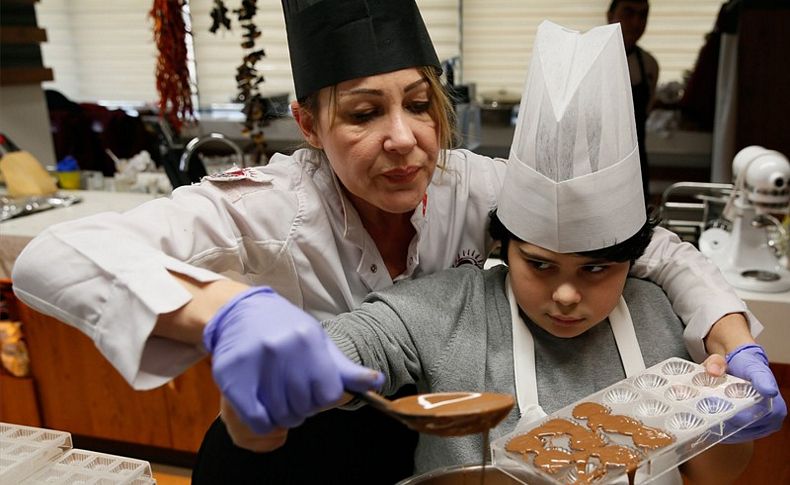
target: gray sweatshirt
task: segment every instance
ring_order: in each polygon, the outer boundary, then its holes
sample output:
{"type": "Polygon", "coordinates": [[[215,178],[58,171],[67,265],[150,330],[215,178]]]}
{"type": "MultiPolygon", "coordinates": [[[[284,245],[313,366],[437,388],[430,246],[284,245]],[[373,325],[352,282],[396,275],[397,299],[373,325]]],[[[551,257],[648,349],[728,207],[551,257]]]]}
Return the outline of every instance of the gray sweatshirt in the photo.
{"type": "MultiPolygon", "coordinates": [[[[506,266],[500,266],[484,271],[470,265],[447,270],[415,280],[399,283],[385,290],[370,294],[358,309],[324,322],[324,326],[337,345],[355,361],[384,373],[387,378],[382,393],[392,394],[405,384],[416,384],[419,393],[458,391],[494,392],[515,395],[512,348],[512,323],[505,288],[506,266]]],[[[539,402],[548,414],[626,377],[608,319],[578,337],[567,339],[555,337],[525,319],[534,339],[539,402]]],[[[629,278],[623,292],[647,368],[670,357],[689,358],[683,342],[683,326],[660,287],[650,282],[629,278]]],[[[420,473],[440,467],[455,464],[479,463],[482,458],[482,436],[476,435],[454,438],[442,438],[422,434],[415,455],[415,472],[420,473]]],[[[513,430],[518,420],[518,411],[515,407],[506,419],[490,432],[491,441],[513,430]]]]}

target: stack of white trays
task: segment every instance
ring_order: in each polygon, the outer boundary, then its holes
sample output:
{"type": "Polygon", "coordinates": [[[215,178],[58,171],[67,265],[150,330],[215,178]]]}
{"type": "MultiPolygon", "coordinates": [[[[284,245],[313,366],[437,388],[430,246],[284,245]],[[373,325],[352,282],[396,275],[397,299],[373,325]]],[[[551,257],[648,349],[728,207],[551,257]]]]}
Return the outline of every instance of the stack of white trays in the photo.
{"type": "Polygon", "coordinates": [[[72,448],[72,442],[70,433],[5,423],[0,423],[0,483],[29,484],[80,484],[111,485],[144,485],[155,484],[149,463],[145,461],[72,448]]]}
{"type": "Polygon", "coordinates": [[[66,451],[72,448],[72,442],[70,433],[5,423],[0,423],[0,483],[18,483],[36,471],[46,466],[66,451]]]}

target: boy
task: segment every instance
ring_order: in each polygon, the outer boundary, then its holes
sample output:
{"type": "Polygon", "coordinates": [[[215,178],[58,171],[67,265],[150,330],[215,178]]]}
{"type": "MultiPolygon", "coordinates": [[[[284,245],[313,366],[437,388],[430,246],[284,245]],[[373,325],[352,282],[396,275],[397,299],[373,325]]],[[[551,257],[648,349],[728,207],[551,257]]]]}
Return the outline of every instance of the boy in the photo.
{"type": "MultiPolygon", "coordinates": [[[[659,286],[627,277],[630,264],[644,252],[653,230],[645,214],[628,73],[619,25],[609,25],[582,35],[545,22],[539,28],[503,190],[489,229],[492,237],[501,242],[504,265],[482,272],[474,267],[462,267],[409,282],[369,296],[359,309],[324,323],[326,331],[344,353],[387,376],[382,392],[389,395],[405,384],[416,384],[419,392],[486,391],[515,395],[519,404],[491,433],[492,440],[514,429],[519,418],[530,422],[670,357],[689,358],[683,343],[683,326],[659,286]]],[[[415,458],[416,471],[423,472],[443,465],[479,462],[482,437],[444,438],[421,434],[415,458]]],[[[736,477],[748,461],[751,444],[723,447],[732,457],[717,463],[715,472],[705,465],[718,450],[687,463],[690,476],[697,477],[701,467],[709,478],[736,477]]]]}

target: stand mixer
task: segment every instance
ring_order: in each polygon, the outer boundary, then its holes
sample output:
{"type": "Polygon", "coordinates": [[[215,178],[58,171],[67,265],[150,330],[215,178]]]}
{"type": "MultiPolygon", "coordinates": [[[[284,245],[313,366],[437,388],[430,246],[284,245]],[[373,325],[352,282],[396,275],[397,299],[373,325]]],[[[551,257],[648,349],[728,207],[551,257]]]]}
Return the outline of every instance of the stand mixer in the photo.
{"type": "Polygon", "coordinates": [[[699,250],[718,265],[728,282],[736,288],[759,292],[781,292],[790,290],[790,271],[780,264],[779,256],[769,242],[768,227],[775,227],[783,240],[787,241],[787,231],[774,215],[787,215],[790,208],[790,161],[781,153],[758,146],[751,146],[743,149],[734,157],[733,166],[734,186],[721,216],[731,223],[731,230],[720,227],[712,227],[702,232],[699,241],[699,250]]]}

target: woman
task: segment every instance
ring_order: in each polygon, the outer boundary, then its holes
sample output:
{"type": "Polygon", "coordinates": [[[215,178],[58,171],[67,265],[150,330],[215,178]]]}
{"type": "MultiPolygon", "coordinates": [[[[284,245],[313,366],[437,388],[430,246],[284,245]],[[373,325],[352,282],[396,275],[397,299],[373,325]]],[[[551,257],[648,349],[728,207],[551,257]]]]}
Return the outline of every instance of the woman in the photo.
{"type": "MultiPolygon", "coordinates": [[[[439,63],[414,0],[320,0],[283,3],[298,103],[293,106],[296,120],[313,148],[271,158],[270,165],[208,177],[202,184],[176,189],[170,199],[157,199],[124,214],[104,214],[50,228],[30,243],[14,267],[15,291],[23,301],[84,331],[134,388],[148,389],[161,385],[193,364],[210,350],[215,381],[242,419],[259,433],[301,422],[299,396],[258,392],[292,373],[304,373],[306,385],[326,385],[322,400],[329,405],[346,387],[369,388],[376,379],[347,361],[322,336],[314,321],[351,310],[367,293],[397,282],[468,262],[482,264],[491,246],[486,234],[487,214],[493,208],[504,177],[505,163],[461,150],[444,151],[450,138],[447,101],[437,81],[439,63]]],[[[265,466],[231,446],[219,422],[209,435],[221,434],[218,451],[203,449],[203,457],[214,461],[217,479],[235,482],[228,474],[248,466],[265,474],[273,482],[334,481],[368,483],[373,472],[383,484],[410,473],[413,436],[390,438],[388,434],[402,431],[381,417],[345,414],[341,425],[333,421],[341,410],[318,417],[312,431],[292,436],[265,466]],[[350,427],[344,437],[357,447],[325,446],[320,434],[323,427],[350,427]]],[[[657,236],[632,274],[652,278],[663,286],[686,325],[690,353],[700,361],[707,351],[722,353],[751,340],[743,315],[749,313],[709,262],[664,230],[657,236]]]]}

